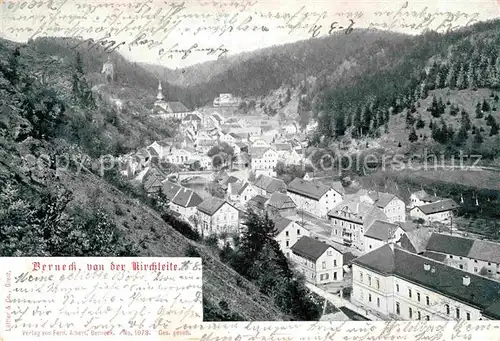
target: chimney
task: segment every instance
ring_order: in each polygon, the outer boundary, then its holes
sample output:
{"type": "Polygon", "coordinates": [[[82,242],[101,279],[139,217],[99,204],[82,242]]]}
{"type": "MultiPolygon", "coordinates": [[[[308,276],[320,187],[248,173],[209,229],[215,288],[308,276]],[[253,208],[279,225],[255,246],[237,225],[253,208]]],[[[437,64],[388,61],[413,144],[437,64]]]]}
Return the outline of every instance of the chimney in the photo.
{"type": "Polygon", "coordinates": [[[424,265],[424,269],[425,271],[429,271],[430,269],[430,264],[425,263],[424,265]]]}
{"type": "Polygon", "coordinates": [[[463,285],[465,286],[469,286],[470,282],[470,277],[468,275],[464,275],[466,276],[463,276],[463,285]]]}

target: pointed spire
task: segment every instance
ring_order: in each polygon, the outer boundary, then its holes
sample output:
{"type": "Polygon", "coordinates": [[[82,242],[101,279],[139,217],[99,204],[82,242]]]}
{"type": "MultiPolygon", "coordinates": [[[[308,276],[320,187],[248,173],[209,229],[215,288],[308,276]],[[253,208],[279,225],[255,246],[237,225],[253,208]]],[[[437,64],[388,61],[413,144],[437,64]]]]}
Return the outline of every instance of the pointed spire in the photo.
{"type": "Polygon", "coordinates": [[[161,80],[159,80],[158,89],[158,94],[156,98],[158,99],[156,100],[163,100],[164,98],[162,93],[162,89],[161,80]]]}
{"type": "Polygon", "coordinates": [[[464,203],[463,195],[461,193],[461,200],[460,198],[461,203],[464,203]]]}
{"type": "Polygon", "coordinates": [[[479,206],[477,194],[476,197],[476,206],[479,206]]]}

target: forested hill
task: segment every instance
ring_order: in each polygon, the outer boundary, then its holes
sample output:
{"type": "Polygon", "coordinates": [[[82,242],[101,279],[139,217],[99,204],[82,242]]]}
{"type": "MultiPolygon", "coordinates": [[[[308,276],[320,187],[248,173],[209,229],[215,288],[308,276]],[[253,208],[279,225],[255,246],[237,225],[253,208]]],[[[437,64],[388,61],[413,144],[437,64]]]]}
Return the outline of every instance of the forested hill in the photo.
{"type": "MultiPolygon", "coordinates": [[[[35,42],[19,44],[1,40],[0,48],[0,256],[145,256],[168,257],[201,256],[203,261],[203,297],[205,318],[211,320],[286,320],[292,318],[304,319],[300,313],[276,304],[277,300],[263,294],[258,286],[245,278],[221,261],[216,251],[200,241],[190,240],[180,233],[186,225],[168,215],[159,201],[146,197],[142,189],[133,187],[119,177],[117,164],[106,162],[107,170],[102,169],[99,157],[104,154],[118,152],[128,135],[133,140],[137,133],[163,135],[162,128],[130,113],[119,112],[98,89],[93,91],[89,81],[85,58],[75,52],[62,57],[58,54],[39,50],[35,42]]],[[[294,304],[307,295],[299,287],[292,297],[286,289],[282,293],[294,304]]],[[[321,312],[320,308],[308,317],[321,312]]]]}
{"type": "Polygon", "coordinates": [[[497,136],[498,132],[497,115],[498,92],[500,83],[500,19],[491,22],[479,23],[452,33],[442,34],[431,32],[417,37],[397,51],[398,59],[387,68],[377,68],[357,76],[349,84],[329,84],[319,91],[310,88],[306,96],[307,102],[312,104],[313,114],[318,116],[318,132],[311,143],[325,146],[344,135],[358,139],[366,137],[378,138],[387,136],[397,140],[395,144],[421,144],[431,141],[452,153],[461,147],[470,152],[479,152],[484,156],[495,156],[498,152],[497,136]],[[392,128],[405,131],[406,136],[393,134],[392,128]],[[417,132],[425,127],[430,129],[427,135],[417,132]]]}
{"type": "Polygon", "coordinates": [[[321,87],[325,81],[331,84],[348,83],[352,77],[364,73],[388,68],[399,59],[398,51],[411,44],[412,38],[408,36],[390,32],[357,29],[348,34],[340,33],[322,38],[316,38],[221,58],[216,61],[207,62],[176,70],[170,70],[156,65],[140,64],[150,71],[162,76],[177,85],[185,86],[197,105],[209,104],[219,93],[231,93],[243,97],[251,97],[264,96],[283,85],[290,88],[295,88],[312,76],[322,80],[321,87]]]}

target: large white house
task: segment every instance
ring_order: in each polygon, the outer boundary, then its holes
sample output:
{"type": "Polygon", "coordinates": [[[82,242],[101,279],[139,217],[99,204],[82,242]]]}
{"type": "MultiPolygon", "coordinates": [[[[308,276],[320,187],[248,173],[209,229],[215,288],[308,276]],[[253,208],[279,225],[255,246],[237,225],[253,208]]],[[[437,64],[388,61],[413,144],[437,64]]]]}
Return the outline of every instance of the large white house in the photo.
{"type": "Polygon", "coordinates": [[[298,269],[305,277],[306,281],[316,285],[342,281],[343,277],[343,256],[341,252],[330,245],[324,242],[306,236],[302,236],[291,248],[292,256],[292,261],[296,264],[298,269]]]}
{"type": "Polygon", "coordinates": [[[500,316],[500,282],[495,281],[454,268],[429,258],[411,253],[391,244],[387,244],[354,260],[352,268],[353,279],[352,284],[351,302],[368,310],[385,316],[389,319],[402,320],[487,320],[491,319],[498,320],[500,316]]]}
{"type": "Polygon", "coordinates": [[[406,222],[406,207],[405,203],[394,194],[386,193],[375,191],[369,191],[360,197],[361,200],[369,203],[374,205],[383,211],[386,215],[389,222],[406,222]]]}
{"type": "Polygon", "coordinates": [[[453,217],[453,211],[457,209],[459,206],[454,200],[450,199],[445,199],[437,201],[431,203],[418,206],[414,206],[410,211],[410,216],[414,219],[422,219],[428,223],[436,222],[445,223],[450,222],[453,217]]]}
{"type": "Polygon", "coordinates": [[[281,250],[285,256],[289,258],[291,257],[291,253],[290,249],[298,240],[304,236],[310,236],[310,232],[298,222],[288,218],[282,217],[274,221],[277,234],[275,238],[279,245],[281,250]]]}
{"type": "Polygon", "coordinates": [[[331,239],[336,242],[349,246],[353,246],[362,251],[365,251],[365,241],[364,234],[375,220],[387,221],[387,217],[383,211],[373,205],[366,202],[362,202],[357,198],[341,203],[338,207],[328,212],[328,219],[331,223],[332,226],[331,239]]]}
{"type": "Polygon", "coordinates": [[[257,174],[262,174],[272,176],[276,175],[275,169],[278,161],[278,155],[276,151],[269,147],[262,147],[264,148],[256,147],[252,147],[249,151],[251,158],[251,169],[257,174]]]}
{"type": "Polygon", "coordinates": [[[339,204],[343,200],[342,189],[328,186],[323,183],[314,181],[307,181],[296,177],[293,181],[288,184],[287,191],[290,198],[294,201],[297,206],[297,209],[305,211],[319,217],[326,217],[328,212],[339,204]]]}
{"type": "Polygon", "coordinates": [[[500,244],[488,241],[477,239],[471,239],[452,235],[433,233],[427,243],[426,248],[425,255],[451,266],[471,273],[484,275],[499,279],[500,277],[500,244]]]}
{"type": "Polygon", "coordinates": [[[210,198],[205,198],[205,200],[197,206],[197,213],[196,213],[198,220],[199,228],[202,235],[206,235],[215,234],[219,235],[222,233],[228,234],[233,233],[240,233],[239,218],[239,211],[236,207],[224,200],[218,198],[212,197],[210,198]]]}

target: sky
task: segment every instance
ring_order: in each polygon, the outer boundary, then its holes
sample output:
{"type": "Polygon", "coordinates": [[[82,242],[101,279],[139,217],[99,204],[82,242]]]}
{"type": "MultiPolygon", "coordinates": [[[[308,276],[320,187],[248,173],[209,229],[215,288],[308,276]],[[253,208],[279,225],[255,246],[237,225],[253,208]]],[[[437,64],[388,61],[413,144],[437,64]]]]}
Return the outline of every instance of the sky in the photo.
{"type": "Polygon", "coordinates": [[[265,0],[228,0],[220,1],[194,0],[182,2],[114,0],[102,1],[59,0],[47,1],[40,7],[32,4],[43,2],[31,0],[17,1],[4,1],[1,7],[1,37],[21,42],[37,36],[71,36],[97,40],[111,50],[116,49],[129,59],[140,62],[156,63],[172,68],[178,68],[228,55],[315,37],[323,37],[336,32],[346,34],[350,24],[352,28],[376,28],[417,35],[427,28],[442,32],[479,21],[500,17],[500,0],[408,1],[371,1],[265,0]]]}

